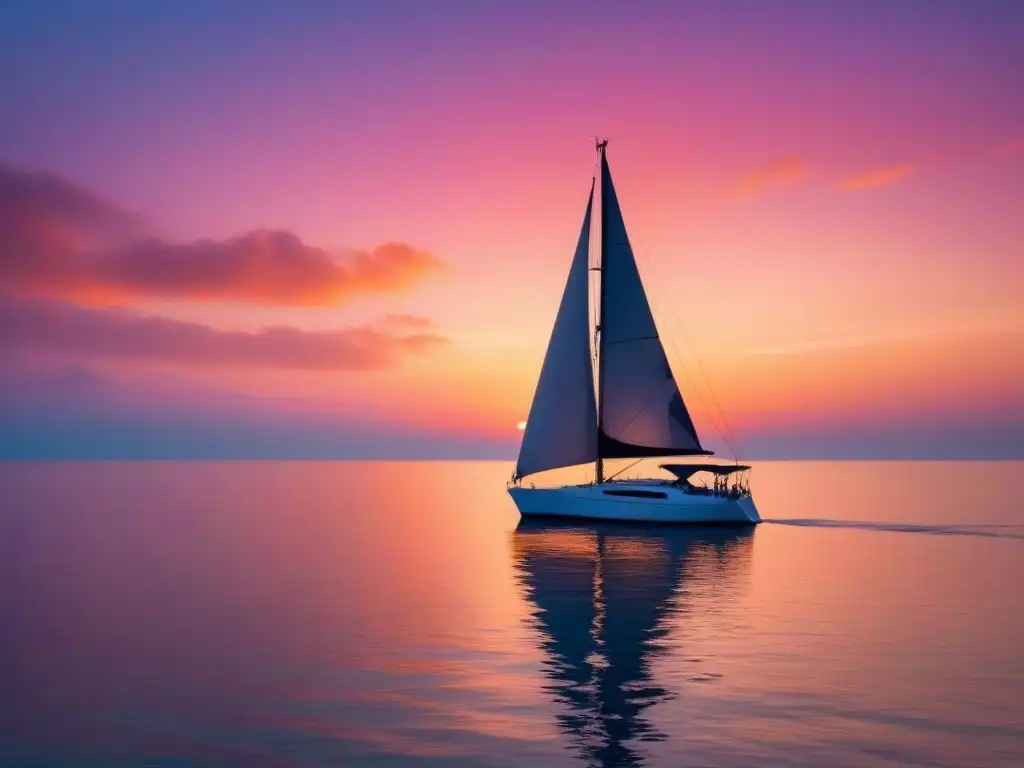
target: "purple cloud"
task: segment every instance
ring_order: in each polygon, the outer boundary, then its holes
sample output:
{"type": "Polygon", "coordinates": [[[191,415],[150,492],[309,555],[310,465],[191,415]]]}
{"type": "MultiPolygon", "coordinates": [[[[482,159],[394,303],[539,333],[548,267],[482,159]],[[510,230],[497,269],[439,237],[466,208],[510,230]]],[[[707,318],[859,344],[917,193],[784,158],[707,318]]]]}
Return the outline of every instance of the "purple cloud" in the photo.
{"type": "Polygon", "coordinates": [[[307,244],[289,231],[259,230],[226,239],[171,243],[149,234],[142,219],[53,174],[18,171],[0,164],[0,287],[23,295],[79,299],[131,300],[154,297],[196,300],[225,300],[276,305],[334,305],[358,294],[405,291],[442,265],[434,255],[403,243],[387,243],[368,250],[347,249],[337,253],[307,244]]]}
{"type": "Polygon", "coordinates": [[[409,356],[428,352],[446,343],[446,338],[426,330],[429,321],[420,317],[397,328],[393,320],[330,331],[306,331],[285,327],[273,327],[254,332],[217,330],[200,324],[139,315],[124,309],[86,309],[55,302],[0,296],[0,350],[43,350],[89,357],[126,358],[210,366],[226,366],[318,370],[360,370],[389,368],[409,356]]]}

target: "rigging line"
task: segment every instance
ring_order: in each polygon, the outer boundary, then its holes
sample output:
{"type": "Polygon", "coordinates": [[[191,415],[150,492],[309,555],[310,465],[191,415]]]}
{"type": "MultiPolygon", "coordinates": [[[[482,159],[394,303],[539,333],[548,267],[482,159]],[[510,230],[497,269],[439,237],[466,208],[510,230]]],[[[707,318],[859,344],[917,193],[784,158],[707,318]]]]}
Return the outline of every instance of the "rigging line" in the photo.
{"type": "MultiPolygon", "coordinates": [[[[674,339],[670,339],[679,364],[682,368],[684,376],[687,380],[694,383],[693,391],[696,396],[697,402],[701,410],[711,423],[713,428],[720,433],[729,450],[736,454],[735,448],[729,442],[724,431],[719,429],[720,425],[716,421],[714,415],[706,405],[704,395],[696,385],[696,379],[692,376],[686,363],[675,344],[674,339]]],[[[651,402],[647,402],[641,409],[629,422],[630,425],[645,410],[650,406],[651,402]]],[[[657,302],[654,296],[645,291],[648,297],[648,301],[656,305],[652,310],[657,308],[657,302]]],[[[678,386],[674,379],[669,382],[674,386],[678,386]]],[[[653,337],[660,339],[660,335],[653,337]]],[[[652,402],[655,395],[651,395],[652,402]]]]}
{"type": "MultiPolygon", "coordinates": [[[[708,399],[714,407],[714,412],[705,404],[707,402],[697,386],[695,387],[702,409],[709,418],[716,429],[721,428],[720,436],[727,448],[732,454],[735,461],[739,461],[741,454],[739,442],[726,417],[712,385],[700,360],[695,346],[683,332],[689,346],[693,351],[693,355],[697,365],[697,369],[703,380],[703,385],[707,391],[708,399]]],[[[674,339],[670,339],[677,358],[681,359],[682,355],[674,339]]],[[[689,377],[689,369],[684,366],[688,376],[695,385],[699,384],[697,377],[689,377]]],[[[673,314],[677,325],[682,326],[677,317],[673,314]]]]}
{"type": "MultiPolygon", "coordinates": [[[[624,432],[657,401],[658,396],[671,386],[678,388],[675,378],[671,377],[660,386],[656,388],[644,401],[640,407],[619,431],[624,432]]],[[[641,337],[634,339],[628,339],[618,343],[652,340],[659,341],[660,335],[641,337]]],[[[704,405],[701,395],[697,392],[698,397],[701,407],[712,422],[714,421],[709,411],[704,405]]],[[[727,441],[727,448],[735,454],[735,449],[727,441]]],[[[682,363],[685,375],[689,378],[685,363],[682,363]]],[[[680,356],[677,349],[677,357],[680,356]]]]}
{"type": "Polygon", "coordinates": [[[647,457],[642,457],[637,459],[623,468],[616,472],[612,475],[606,479],[606,482],[610,481],[624,472],[630,469],[638,464],[647,457]]]}
{"type": "MultiPolygon", "coordinates": [[[[620,430],[624,431],[629,428],[632,424],[654,404],[656,398],[663,390],[663,388],[655,388],[655,391],[650,394],[639,408],[620,430]]],[[[703,403],[703,397],[697,388],[694,387],[701,408],[709,418],[715,430],[718,431],[718,426],[714,424],[714,419],[709,410],[703,403]]],[[[627,233],[621,245],[629,249],[631,253],[636,253],[631,244],[627,233]]],[[[677,349],[677,357],[679,357],[685,375],[690,379],[689,372],[677,349]]],[[[726,443],[726,447],[736,456],[736,450],[725,437],[723,432],[723,439],[726,443]]],[[[666,382],[665,387],[669,385],[679,388],[673,376],[670,376],[669,380],[666,382]]],[[[660,338],[655,324],[655,335],[651,337],[645,337],[658,341],[660,338]]],[[[631,342],[645,340],[644,338],[623,340],[631,342]]],[[[645,287],[644,292],[650,302],[651,297],[645,287]]],[[[604,254],[602,250],[602,270],[603,266],[604,254]]],[[[602,196],[602,213],[604,209],[603,207],[604,203],[602,196]]],[[[604,317],[601,318],[602,326],[604,323],[604,317]]],[[[600,279],[604,279],[603,271],[600,279]]],[[[663,354],[666,354],[662,345],[663,354]]],[[[604,235],[602,230],[602,240],[604,235]]],[[[671,372],[671,364],[669,366],[671,372]]],[[[699,437],[697,441],[699,445],[699,437]]]]}
{"type": "MultiPolygon", "coordinates": [[[[709,398],[717,411],[718,419],[706,404],[704,394],[700,391],[698,378],[690,375],[690,371],[675,341],[674,337],[670,339],[673,349],[687,379],[693,383],[694,391],[701,409],[716,431],[720,430],[720,436],[735,458],[739,458],[738,441],[729,425],[697,352],[696,347],[689,338],[670,301],[669,308],[673,318],[693,352],[694,359],[702,375],[709,398]]],[[[652,260],[647,256],[647,249],[638,241],[634,252],[638,252],[651,272],[657,271],[652,260]]],[[[654,295],[648,293],[650,301],[656,305],[660,304],[654,295]]]]}
{"type": "MultiPolygon", "coordinates": [[[[662,391],[664,387],[657,387],[646,399],[646,400],[621,429],[623,431],[627,429],[654,404],[656,398],[662,391]]],[[[694,388],[702,410],[706,413],[717,432],[718,427],[713,416],[708,408],[704,405],[702,393],[695,386],[694,388]]],[[[738,455],[734,445],[730,444],[729,440],[725,435],[725,431],[730,431],[726,423],[725,430],[721,431],[722,437],[728,449],[738,458],[738,455]]],[[[676,350],[678,358],[688,379],[690,379],[689,372],[686,365],[678,351],[676,350]]],[[[603,283],[604,277],[604,260],[605,254],[602,247],[601,279],[603,283]]],[[[629,239],[627,235],[623,242],[619,244],[632,250],[629,239]]],[[[679,387],[672,376],[666,383],[666,387],[670,384],[674,387],[679,387]]],[[[604,210],[603,188],[602,190],[601,205],[602,217],[604,210]]],[[[624,340],[632,342],[646,340],[643,338],[624,340]]],[[[647,338],[654,340],[658,340],[660,336],[656,335],[647,338]]],[[[603,245],[604,232],[602,227],[601,238],[603,245]]],[[[604,323],[604,317],[601,317],[600,319],[602,326],[604,323]]],[[[601,386],[600,381],[597,386],[601,386]]],[[[645,289],[645,294],[648,292],[645,289]]]]}
{"type": "MultiPolygon", "coordinates": [[[[729,439],[726,435],[726,432],[731,432],[725,422],[721,426],[717,423],[714,415],[705,403],[703,394],[698,387],[696,378],[690,375],[689,369],[684,359],[678,350],[673,339],[671,339],[679,363],[687,380],[694,384],[693,389],[698,403],[701,410],[711,423],[713,428],[718,431],[729,450],[737,457],[735,446],[730,443],[729,439]],[[724,425],[724,429],[719,428],[724,425]]],[[[629,423],[630,424],[651,405],[651,401],[641,407],[641,410],[633,416],[629,423]]],[[[645,293],[648,297],[648,301],[657,304],[654,296],[645,288],[645,293]]],[[[635,255],[637,249],[633,247],[631,242],[627,238],[627,242],[635,255]]],[[[646,262],[650,262],[644,253],[640,253],[646,262]]],[[[677,318],[676,323],[681,325],[677,318]]],[[[650,399],[653,403],[653,394],[650,399]]],[[[660,335],[654,337],[660,339],[660,335]]]]}
{"type": "Polygon", "coordinates": [[[674,339],[670,337],[670,344],[677,360],[683,371],[683,375],[687,382],[692,388],[692,392],[702,413],[719,436],[734,459],[738,459],[739,455],[735,438],[724,417],[712,391],[702,391],[698,378],[691,372],[691,368],[685,363],[685,359],[674,339]],[[709,405],[709,399],[714,407],[714,411],[709,405]]]}
{"type": "MultiPolygon", "coordinates": [[[[725,416],[696,348],[679,319],[673,305],[669,301],[669,309],[675,322],[687,343],[692,350],[697,367],[703,379],[712,403],[716,410],[723,429],[721,436],[727,447],[733,454],[737,462],[740,456],[739,443],[725,416]]],[[[652,271],[657,271],[652,259],[648,257],[646,248],[642,244],[637,243],[642,258],[652,271]]],[[[670,342],[687,375],[689,371],[675,342],[673,337],[670,342]]],[[[714,425],[715,420],[709,409],[705,408],[702,395],[697,390],[698,398],[701,402],[702,409],[706,410],[714,425]]],[[[661,282],[661,276],[659,272],[656,282],[661,282]]]]}

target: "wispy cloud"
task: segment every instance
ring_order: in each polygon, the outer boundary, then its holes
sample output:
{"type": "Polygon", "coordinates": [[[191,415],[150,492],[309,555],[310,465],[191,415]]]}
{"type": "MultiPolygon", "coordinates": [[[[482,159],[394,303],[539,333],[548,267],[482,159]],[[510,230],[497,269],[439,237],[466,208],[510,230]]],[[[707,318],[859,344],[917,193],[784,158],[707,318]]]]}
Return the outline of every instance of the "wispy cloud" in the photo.
{"type": "Polygon", "coordinates": [[[391,314],[384,317],[376,324],[378,327],[391,329],[404,330],[415,328],[424,329],[433,327],[433,321],[423,316],[407,314],[391,314]]]}
{"type": "Polygon", "coordinates": [[[53,174],[20,171],[0,165],[0,287],[25,295],[81,299],[95,296],[123,301],[153,297],[195,300],[225,300],[273,305],[335,305],[355,295],[406,290],[442,266],[433,254],[403,243],[389,243],[367,250],[348,249],[336,252],[306,244],[293,233],[277,230],[259,230],[226,239],[172,243],[149,235],[144,220],[53,174]]]}
{"type": "Polygon", "coordinates": [[[0,297],[0,350],[50,351],[73,356],[159,361],[204,366],[224,366],[319,370],[354,370],[383,369],[397,365],[407,356],[429,352],[446,343],[447,339],[429,330],[429,320],[412,315],[397,323],[394,316],[379,322],[330,331],[305,331],[287,327],[273,327],[254,332],[226,331],[195,323],[139,315],[123,309],[86,309],[58,302],[0,297]]]}
{"type": "Polygon", "coordinates": [[[737,186],[735,194],[739,198],[748,198],[771,188],[777,188],[793,186],[803,181],[808,173],[808,167],[806,163],[796,158],[784,157],[775,160],[744,177],[737,186]]]}
{"type": "Polygon", "coordinates": [[[915,166],[909,162],[863,172],[853,175],[839,182],[837,186],[842,190],[861,190],[886,186],[898,182],[915,171],[915,166]]]}

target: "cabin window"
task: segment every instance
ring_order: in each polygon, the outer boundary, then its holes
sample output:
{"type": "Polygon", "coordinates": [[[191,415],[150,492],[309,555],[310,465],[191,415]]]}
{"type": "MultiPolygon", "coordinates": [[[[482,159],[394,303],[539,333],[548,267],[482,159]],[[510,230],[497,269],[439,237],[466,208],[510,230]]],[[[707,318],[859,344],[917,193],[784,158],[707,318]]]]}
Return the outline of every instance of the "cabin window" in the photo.
{"type": "Polygon", "coordinates": [[[667,498],[666,492],[642,490],[604,490],[604,494],[608,495],[644,498],[658,498],[663,499],[667,498]]]}

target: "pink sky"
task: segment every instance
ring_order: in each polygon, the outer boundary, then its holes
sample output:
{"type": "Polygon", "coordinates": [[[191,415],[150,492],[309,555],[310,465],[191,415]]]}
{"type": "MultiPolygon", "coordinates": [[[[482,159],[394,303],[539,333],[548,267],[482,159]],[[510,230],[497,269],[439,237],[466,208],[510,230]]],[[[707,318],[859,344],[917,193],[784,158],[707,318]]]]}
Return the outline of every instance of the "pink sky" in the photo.
{"type": "MultiPolygon", "coordinates": [[[[242,17],[187,4],[165,16],[131,6],[110,13],[78,8],[59,19],[24,8],[4,12],[3,72],[33,71],[0,92],[2,169],[0,196],[0,373],[7,377],[4,411],[31,423],[18,393],[40,378],[80,369],[154,409],[240,395],[248,405],[230,418],[258,420],[294,408],[386,434],[434,434],[516,448],[577,234],[594,165],[593,134],[610,135],[609,156],[626,222],[667,350],[700,429],[715,428],[717,399],[742,447],[745,433],[763,455],[785,454],[798,433],[804,454],[842,454],[840,433],[861,430],[868,454],[884,455],[893,428],[922,456],[935,436],[972,432],[977,455],[1024,451],[1024,53],[1024,13],[1011,4],[989,14],[951,2],[905,11],[870,2],[853,10],[751,4],[733,12],[662,4],[525,4],[513,11],[450,1],[429,15],[398,1],[391,10],[285,12],[269,3],[242,17]]],[[[79,403],[63,389],[54,399],[79,403]]]]}

